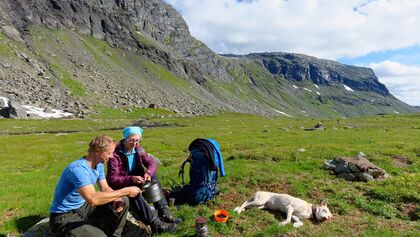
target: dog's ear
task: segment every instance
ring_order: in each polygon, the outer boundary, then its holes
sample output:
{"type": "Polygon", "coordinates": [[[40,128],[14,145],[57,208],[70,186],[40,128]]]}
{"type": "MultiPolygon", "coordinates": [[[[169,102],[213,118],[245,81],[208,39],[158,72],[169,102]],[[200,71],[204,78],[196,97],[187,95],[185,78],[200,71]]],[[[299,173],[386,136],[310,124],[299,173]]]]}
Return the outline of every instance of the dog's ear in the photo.
{"type": "Polygon", "coordinates": [[[326,199],[321,202],[321,206],[327,206],[328,203],[328,199],[326,199]]]}

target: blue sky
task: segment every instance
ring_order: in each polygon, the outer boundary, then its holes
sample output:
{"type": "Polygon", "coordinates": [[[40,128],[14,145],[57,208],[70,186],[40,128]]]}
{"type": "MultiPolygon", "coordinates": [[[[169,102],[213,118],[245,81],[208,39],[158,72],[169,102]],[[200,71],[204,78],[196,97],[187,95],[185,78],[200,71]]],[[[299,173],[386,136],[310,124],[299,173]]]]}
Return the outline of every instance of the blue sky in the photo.
{"type": "Polygon", "coordinates": [[[385,84],[394,96],[411,105],[420,105],[420,0],[264,0],[164,0],[180,12],[187,23],[192,35],[205,43],[213,50],[218,53],[245,54],[259,52],[281,52],[300,53],[322,58],[338,61],[342,63],[372,68],[381,82],[385,84]]]}

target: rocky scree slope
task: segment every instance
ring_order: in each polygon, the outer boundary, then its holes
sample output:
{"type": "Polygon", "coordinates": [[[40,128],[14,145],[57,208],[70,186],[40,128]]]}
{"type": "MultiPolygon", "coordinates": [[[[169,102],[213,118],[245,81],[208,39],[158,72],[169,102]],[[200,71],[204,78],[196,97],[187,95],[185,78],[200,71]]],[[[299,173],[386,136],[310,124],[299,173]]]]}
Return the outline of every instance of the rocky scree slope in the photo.
{"type": "Polygon", "coordinates": [[[70,0],[66,1],[50,0],[6,0],[0,2],[0,76],[1,80],[0,95],[22,103],[63,109],[78,114],[88,113],[98,105],[117,108],[124,107],[160,107],[184,114],[204,114],[222,111],[232,111],[268,115],[305,116],[328,117],[355,116],[378,113],[411,112],[416,110],[394,98],[378,80],[370,69],[348,66],[303,55],[277,53],[253,54],[243,56],[217,55],[201,42],[190,35],[187,24],[172,7],[158,0],[70,0]],[[344,85],[354,90],[350,92],[344,85]]]}

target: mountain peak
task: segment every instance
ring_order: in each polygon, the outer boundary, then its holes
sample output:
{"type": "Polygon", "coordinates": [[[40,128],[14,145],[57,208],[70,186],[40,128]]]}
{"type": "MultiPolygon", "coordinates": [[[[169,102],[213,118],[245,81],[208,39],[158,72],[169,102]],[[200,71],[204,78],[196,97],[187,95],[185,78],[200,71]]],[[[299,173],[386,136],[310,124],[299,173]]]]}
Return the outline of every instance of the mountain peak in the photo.
{"type": "Polygon", "coordinates": [[[245,112],[270,116],[277,115],[328,117],[355,116],[377,113],[412,112],[414,108],[403,103],[392,96],[384,85],[380,83],[371,69],[351,66],[300,54],[280,53],[261,53],[242,56],[218,55],[201,42],[191,36],[187,25],[180,15],[169,5],[159,0],[71,0],[67,1],[49,0],[28,1],[24,0],[5,0],[0,3],[0,22],[1,26],[0,43],[0,73],[5,84],[0,90],[0,96],[30,104],[50,106],[75,112],[91,109],[93,105],[98,105],[117,108],[124,107],[147,107],[151,105],[186,114],[204,114],[225,111],[245,112]]]}

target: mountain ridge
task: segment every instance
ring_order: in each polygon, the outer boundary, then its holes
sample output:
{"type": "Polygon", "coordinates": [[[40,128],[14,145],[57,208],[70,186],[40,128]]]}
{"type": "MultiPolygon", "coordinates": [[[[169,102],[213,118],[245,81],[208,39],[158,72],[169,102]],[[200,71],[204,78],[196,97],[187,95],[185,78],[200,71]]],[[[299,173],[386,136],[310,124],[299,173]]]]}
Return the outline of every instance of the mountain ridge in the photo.
{"type": "Polygon", "coordinates": [[[91,1],[77,0],[66,1],[48,0],[8,0],[0,3],[1,23],[0,48],[0,75],[4,83],[0,91],[0,95],[25,103],[54,106],[78,113],[89,113],[98,105],[115,108],[156,106],[184,114],[208,114],[227,111],[258,114],[266,116],[279,115],[325,117],[349,117],[379,113],[405,113],[416,112],[415,108],[397,100],[377,78],[371,69],[361,68],[304,55],[283,53],[258,53],[241,56],[218,55],[201,42],[191,36],[187,24],[172,6],[158,0],[95,0],[91,1]],[[350,93],[345,86],[351,88],[354,93],[350,93]]]}

